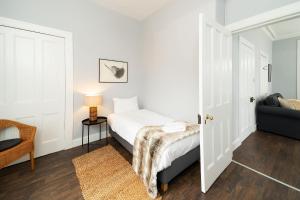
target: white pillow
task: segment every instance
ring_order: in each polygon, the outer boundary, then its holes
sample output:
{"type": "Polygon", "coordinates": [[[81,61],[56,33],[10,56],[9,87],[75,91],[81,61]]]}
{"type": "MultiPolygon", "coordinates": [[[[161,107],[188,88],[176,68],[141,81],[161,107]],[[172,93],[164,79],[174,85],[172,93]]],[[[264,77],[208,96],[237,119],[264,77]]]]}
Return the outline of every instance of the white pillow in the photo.
{"type": "Polygon", "coordinates": [[[114,113],[122,113],[126,112],[139,110],[138,104],[138,100],[136,96],[135,97],[129,98],[113,98],[114,108],[114,113]]]}

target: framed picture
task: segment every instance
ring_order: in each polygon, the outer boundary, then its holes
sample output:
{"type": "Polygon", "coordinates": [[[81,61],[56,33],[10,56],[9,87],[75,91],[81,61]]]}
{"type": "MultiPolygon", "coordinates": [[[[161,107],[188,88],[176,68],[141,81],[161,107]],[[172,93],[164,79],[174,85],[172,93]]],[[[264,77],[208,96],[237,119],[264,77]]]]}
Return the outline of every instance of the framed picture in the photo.
{"type": "Polygon", "coordinates": [[[102,83],[127,83],[128,81],[128,62],[119,61],[104,59],[99,59],[99,82],[102,83]]]}

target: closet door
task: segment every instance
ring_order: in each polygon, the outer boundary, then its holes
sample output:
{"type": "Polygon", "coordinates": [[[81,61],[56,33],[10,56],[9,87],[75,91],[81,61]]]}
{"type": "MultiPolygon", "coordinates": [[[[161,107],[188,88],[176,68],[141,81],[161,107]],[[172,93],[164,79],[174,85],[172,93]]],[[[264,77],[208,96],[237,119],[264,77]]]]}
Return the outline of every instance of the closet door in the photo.
{"type": "MultiPolygon", "coordinates": [[[[0,98],[0,118],[10,119],[33,125],[37,127],[37,131],[35,143],[35,152],[36,156],[41,156],[64,149],[64,125],[65,103],[65,68],[64,39],[56,37],[28,31],[0,26],[0,87],[1,91],[0,98]]],[[[15,137],[18,132],[14,129],[10,129],[1,137],[4,139],[15,137]]]]}
{"type": "Polygon", "coordinates": [[[255,50],[254,45],[242,37],[240,37],[239,40],[239,132],[241,135],[241,143],[245,139],[254,131],[256,127],[255,122],[255,97],[256,99],[255,90],[255,50]]]}

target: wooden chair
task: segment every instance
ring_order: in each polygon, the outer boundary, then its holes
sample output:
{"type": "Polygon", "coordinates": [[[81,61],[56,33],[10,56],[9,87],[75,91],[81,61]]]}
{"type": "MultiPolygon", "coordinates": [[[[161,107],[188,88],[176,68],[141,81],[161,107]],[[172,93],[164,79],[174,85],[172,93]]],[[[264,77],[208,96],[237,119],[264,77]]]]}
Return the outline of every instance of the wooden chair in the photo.
{"type": "Polygon", "coordinates": [[[31,167],[33,171],[35,167],[34,158],[34,139],[36,131],[36,127],[31,126],[17,122],[9,120],[4,120],[0,119],[0,130],[12,127],[16,127],[19,131],[20,137],[22,141],[21,143],[9,149],[0,152],[0,169],[4,168],[6,166],[12,162],[18,159],[24,155],[28,153],[29,153],[31,162],[31,167]]]}

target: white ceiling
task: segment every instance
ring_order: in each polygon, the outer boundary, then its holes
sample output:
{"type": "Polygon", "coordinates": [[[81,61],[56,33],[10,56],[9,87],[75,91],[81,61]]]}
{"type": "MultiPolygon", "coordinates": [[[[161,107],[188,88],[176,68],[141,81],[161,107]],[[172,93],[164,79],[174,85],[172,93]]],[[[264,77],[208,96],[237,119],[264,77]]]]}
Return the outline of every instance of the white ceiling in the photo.
{"type": "Polygon", "coordinates": [[[120,13],[138,20],[142,20],[149,16],[164,6],[172,0],[92,0],[101,6],[120,13]]]}
{"type": "Polygon", "coordinates": [[[280,40],[295,37],[300,36],[300,17],[296,18],[280,22],[263,27],[264,30],[272,40],[280,40]]]}

